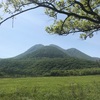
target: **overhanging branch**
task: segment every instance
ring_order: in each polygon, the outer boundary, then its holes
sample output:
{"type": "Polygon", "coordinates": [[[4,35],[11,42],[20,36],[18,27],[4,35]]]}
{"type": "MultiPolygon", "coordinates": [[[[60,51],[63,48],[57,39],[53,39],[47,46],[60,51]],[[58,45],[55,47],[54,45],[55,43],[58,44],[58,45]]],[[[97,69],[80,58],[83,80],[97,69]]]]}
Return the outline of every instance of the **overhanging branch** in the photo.
{"type": "MultiPolygon", "coordinates": [[[[100,21],[92,19],[92,18],[86,16],[82,16],[75,13],[66,12],[61,10],[58,10],[52,3],[44,2],[40,3],[33,0],[32,2],[42,7],[51,9],[52,10],[61,14],[64,14],[68,16],[72,16],[76,17],[80,19],[85,19],[95,23],[100,23],[100,21]]],[[[82,4],[81,7],[83,8],[82,4]]],[[[80,3],[79,2],[79,4],[80,4],[80,3]]],[[[88,12],[88,11],[87,10],[87,12],[88,12]]]]}
{"type": "MultiPolygon", "coordinates": [[[[62,24],[61,28],[61,32],[59,33],[62,33],[64,25],[66,21],[69,17],[69,16],[65,18],[62,24]]],[[[64,33],[63,32],[63,34],[64,34],[64,33]]]]}
{"type": "Polygon", "coordinates": [[[92,10],[91,6],[90,5],[90,0],[87,0],[87,6],[89,7],[90,11],[89,11],[85,8],[83,4],[78,1],[75,1],[75,3],[79,5],[83,11],[87,13],[87,14],[91,14],[92,15],[97,16],[97,18],[99,21],[100,24],[100,16],[92,10]]]}
{"type": "MultiPolygon", "coordinates": [[[[95,23],[100,24],[100,19],[99,21],[95,19],[91,18],[87,16],[82,16],[76,13],[63,11],[64,10],[59,10],[55,7],[56,6],[49,2],[37,2],[34,0],[28,0],[32,2],[28,3],[29,4],[23,4],[25,5],[32,4],[32,3],[38,6],[34,7],[33,7],[19,12],[14,14],[0,22],[0,25],[7,20],[13,17],[25,12],[31,10],[35,9],[39,7],[49,8],[50,9],[58,13],[63,14],[64,14],[70,17],[71,16],[81,19],[84,19],[95,23]]],[[[79,4],[83,10],[87,12],[88,13],[90,13],[90,11],[87,11],[81,3],[77,1],[74,2],[78,4],[79,4]]],[[[24,5],[22,5],[22,6],[23,6],[24,5]]]]}
{"type": "Polygon", "coordinates": [[[4,22],[7,21],[7,20],[12,18],[22,13],[35,9],[41,6],[37,6],[35,7],[34,7],[24,10],[12,15],[9,17],[8,17],[2,21],[1,20],[0,25],[4,22]]]}

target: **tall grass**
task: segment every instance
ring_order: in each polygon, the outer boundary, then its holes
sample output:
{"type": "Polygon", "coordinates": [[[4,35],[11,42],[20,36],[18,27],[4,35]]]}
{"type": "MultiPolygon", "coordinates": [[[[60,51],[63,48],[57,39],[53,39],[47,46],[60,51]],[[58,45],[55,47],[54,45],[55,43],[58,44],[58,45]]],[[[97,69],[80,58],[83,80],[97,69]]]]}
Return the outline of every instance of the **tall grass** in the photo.
{"type": "Polygon", "coordinates": [[[80,76],[82,77],[51,77],[31,78],[27,78],[9,79],[1,79],[0,82],[0,100],[100,100],[100,76],[84,76],[86,77],[80,76]]]}

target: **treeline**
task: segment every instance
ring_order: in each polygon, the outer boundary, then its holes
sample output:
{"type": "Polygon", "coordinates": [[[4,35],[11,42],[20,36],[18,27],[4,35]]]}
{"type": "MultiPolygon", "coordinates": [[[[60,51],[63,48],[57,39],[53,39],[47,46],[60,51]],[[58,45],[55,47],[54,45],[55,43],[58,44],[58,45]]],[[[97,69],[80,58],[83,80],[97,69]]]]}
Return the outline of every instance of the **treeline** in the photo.
{"type": "Polygon", "coordinates": [[[84,68],[86,69],[82,69],[68,70],[54,70],[49,73],[45,74],[45,76],[77,76],[90,75],[100,75],[100,68],[84,68]]]}
{"type": "Polygon", "coordinates": [[[61,76],[78,75],[93,75],[100,74],[100,69],[99,69],[100,67],[98,63],[97,62],[85,60],[73,58],[69,57],[70,58],[42,58],[42,59],[40,58],[36,59],[38,58],[20,59],[8,59],[0,60],[0,77],[19,77],[36,76],[61,76]]]}

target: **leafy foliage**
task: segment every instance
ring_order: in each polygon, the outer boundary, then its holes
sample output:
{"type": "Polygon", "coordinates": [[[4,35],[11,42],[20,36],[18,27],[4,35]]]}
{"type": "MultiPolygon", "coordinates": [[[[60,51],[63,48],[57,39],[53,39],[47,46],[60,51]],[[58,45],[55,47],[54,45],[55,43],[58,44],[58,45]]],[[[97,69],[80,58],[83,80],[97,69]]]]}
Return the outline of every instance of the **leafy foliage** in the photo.
{"type": "Polygon", "coordinates": [[[7,0],[6,2],[2,1],[0,4],[0,8],[4,10],[3,11],[7,13],[12,14],[11,16],[3,20],[1,16],[0,18],[2,21],[0,23],[1,24],[7,20],[11,18],[14,18],[15,16],[27,11],[35,9],[39,7],[44,7],[45,9],[45,14],[49,16],[54,18],[54,23],[46,28],[46,30],[48,33],[52,33],[62,35],[67,35],[71,33],[82,32],[80,36],[82,38],[86,39],[88,37],[92,38],[95,32],[100,30],[100,0],[67,0],[7,0]],[[26,8],[24,7],[28,5],[32,5],[32,7],[30,8],[26,8]],[[65,16],[63,18],[59,18],[59,16],[60,14],[65,16]]]}

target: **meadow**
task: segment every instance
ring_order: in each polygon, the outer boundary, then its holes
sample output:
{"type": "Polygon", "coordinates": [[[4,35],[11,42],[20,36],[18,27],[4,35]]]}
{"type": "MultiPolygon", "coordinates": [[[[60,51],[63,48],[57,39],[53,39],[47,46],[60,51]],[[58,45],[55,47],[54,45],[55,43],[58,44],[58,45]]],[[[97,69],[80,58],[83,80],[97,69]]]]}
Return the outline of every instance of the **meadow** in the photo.
{"type": "Polygon", "coordinates": [[[78,76],[60,77],[35,77],[17,78],[0,78],[0,100],[100,100],[100,75],[95,75],[93,76],[78,76]]]}

